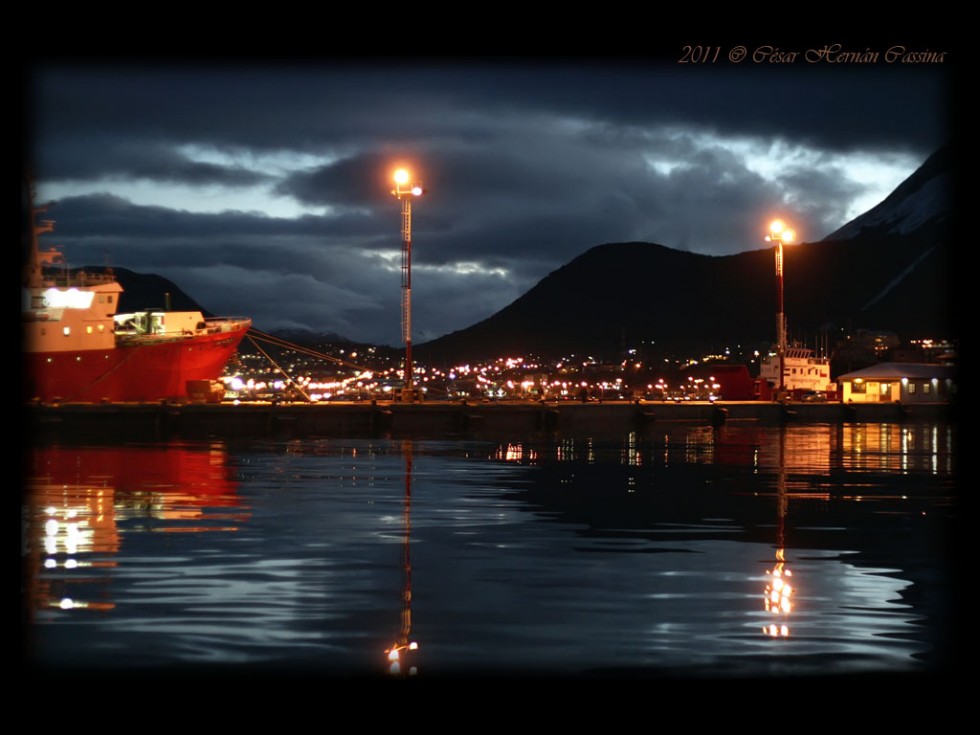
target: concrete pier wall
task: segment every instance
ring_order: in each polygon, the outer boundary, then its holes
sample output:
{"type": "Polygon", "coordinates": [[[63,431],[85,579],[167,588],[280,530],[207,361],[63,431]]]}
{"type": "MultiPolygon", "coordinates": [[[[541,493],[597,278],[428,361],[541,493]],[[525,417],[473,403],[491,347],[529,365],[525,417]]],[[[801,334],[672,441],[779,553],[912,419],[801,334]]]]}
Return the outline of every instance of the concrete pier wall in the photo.
{"type": "Polygon", "coordinates": [[[793,422],[826,423],[872,423],[955,420],[953,404],[874,404],[733,402],[701,403],[623,402],[592,403],[570,402],[429,403],[409,404],[380,402],[315,404],[86,404],[32,405],[25,407],[28,435],[40,438],[71,438],[154,440],[177,438],[199,439],[213,437],[416,436],[517,435],[539,432],[550,432],[579,436],[602,432],[648,430],[666,422],[690,422],[717,425],[732,421],[754,421],[770,424],[793,422]]]}

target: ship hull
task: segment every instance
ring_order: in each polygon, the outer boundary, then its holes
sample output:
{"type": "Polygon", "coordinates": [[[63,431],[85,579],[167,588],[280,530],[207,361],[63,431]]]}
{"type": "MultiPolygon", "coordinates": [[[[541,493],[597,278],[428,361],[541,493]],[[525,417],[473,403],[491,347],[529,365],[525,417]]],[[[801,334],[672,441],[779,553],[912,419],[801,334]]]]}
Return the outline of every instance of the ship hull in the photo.
{"type": "Polygon", "coordinates": [[[25,354],[25,392],[27,399],[45,402],[154,402],[164,400],[186,400],[189,396],[188,381],[216,380],[246,334],[250,323],[243,323],[239,329],[212,334],[195,335],[186,339],[117,346],[105,349],[35,352],[25,354]]]}

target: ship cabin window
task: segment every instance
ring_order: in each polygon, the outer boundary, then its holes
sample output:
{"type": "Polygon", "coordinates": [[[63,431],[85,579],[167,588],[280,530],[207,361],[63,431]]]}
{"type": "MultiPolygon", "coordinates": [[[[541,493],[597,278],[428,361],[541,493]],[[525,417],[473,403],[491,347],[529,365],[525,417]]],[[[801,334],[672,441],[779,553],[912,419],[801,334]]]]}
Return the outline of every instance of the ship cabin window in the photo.
{"type": "Polygon", "coordinates": [[[907,390],[909,394],[915,394],[916,390],[916,384],[913,382],[909,382],[907,386],[907,390]]]}
{"type": "Polygon", "coordinates": [[[862,381],[863,382],[853,381],[851,388],[851,392],[857,394],[866,394],[866,384],[862,381]]]}
{"type": "Polygon", "coordinates": [[[112,296],[111,294],[107,296],[107,303],[112,304],[113,302],[113,294],[112,296]]]}
{"type": "Polygon", "coordinates": [[[100,294],[98,298],[98,303],[105,303],[105,296],[101,294],[100,294]]]}
{"type": "Polygon", "coordinates": [[[91,325],[87,325],[89,326],[86,326],[86,333],[88,334],[92,334],[93,332],[92,326],[91,325]]]}
{"type": "Polygon", "coordinates": [[[66,337],[70,335],[70,328],[69,326],[65,326],[64,328],[63,326],[63,333],[66,337]]]}
{"type": "Polygon", "coordinates": [[[100,324],[99,323],[98,328],[99,333],[103,333],[105,328],[105,326],[104,324],[100,324]]]}
{"type": "Polygon", "coordinates": [[[923,394],[929,394],[931,386],[928,382],[924,382],[922,385],[922,389],[923,394]]]}

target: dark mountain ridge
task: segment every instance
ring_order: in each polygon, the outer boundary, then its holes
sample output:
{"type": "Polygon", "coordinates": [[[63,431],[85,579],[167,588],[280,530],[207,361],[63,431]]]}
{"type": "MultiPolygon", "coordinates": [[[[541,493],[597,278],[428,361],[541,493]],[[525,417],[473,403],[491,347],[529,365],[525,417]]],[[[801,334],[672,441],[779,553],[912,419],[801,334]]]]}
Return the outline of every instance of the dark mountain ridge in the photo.
{"type": "MultiPolygon", "coordinates": [[[[617,360],[624,349],[644,346],[645,352],[687,353],[741,344],[768,344],[775,340],[777,296],[773,247],[725,256],[708,256],[679,251],[654,243],[630,242],[597,245],[544,278],[528,292],[486,320],[416,347],[419,360],[440,361],[526,354],[554,357],[573,353],[617,360]]],[[[892,331],[905,338],[951,336],[951,175],[952,156],[945,147],[931,157],[881,204],[821,241],[784,247],[785,309],[791,334],[826,335],[832,339],[858,328],[892,331]]]]}
{"type": "MultiPolygon", "coordinates": [[[[199,310],[207,317],[215,316],[171,281],[159,275],[138,273],[124,268],[113,268],[111,270],[124,290],[119,299],[118,312],[123,313],[148,309],[165,308],[169,303],[169,308],[176,311],[190,311],[199,310]]],[[[91,267],[86,267],[87,272],[97,270],[91,267]]]]}

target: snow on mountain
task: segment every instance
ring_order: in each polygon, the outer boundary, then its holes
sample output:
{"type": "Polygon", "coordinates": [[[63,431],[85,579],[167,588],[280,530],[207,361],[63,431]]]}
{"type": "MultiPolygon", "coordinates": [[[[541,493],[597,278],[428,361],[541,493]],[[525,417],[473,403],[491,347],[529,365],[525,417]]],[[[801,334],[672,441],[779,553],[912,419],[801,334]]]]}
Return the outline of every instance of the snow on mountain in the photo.
{"type": "Polygon", "coordinates": [[[877,206],[825,237],[825,241],[851,239],[865,230],[883,228],[885,232],[893,234],[906,234],[918,229],[932,220],[940,221],[949,215],[951,208],[951,178],[948,165],[948,149],[944,148],[936,153],[877,206]]]}

